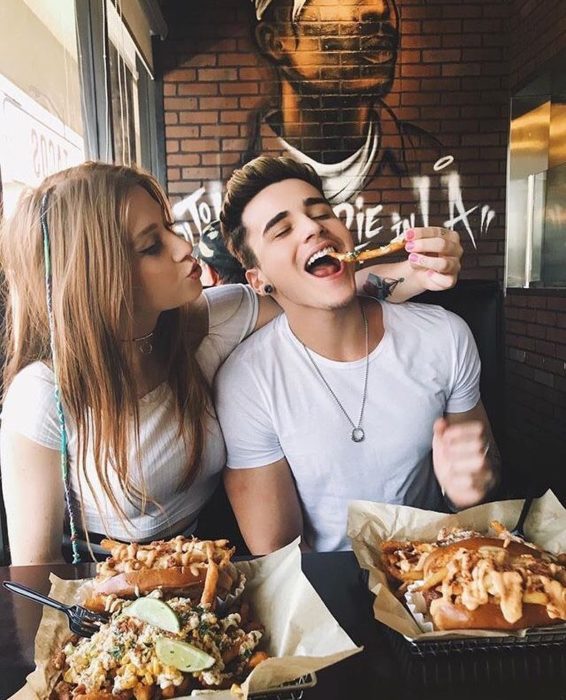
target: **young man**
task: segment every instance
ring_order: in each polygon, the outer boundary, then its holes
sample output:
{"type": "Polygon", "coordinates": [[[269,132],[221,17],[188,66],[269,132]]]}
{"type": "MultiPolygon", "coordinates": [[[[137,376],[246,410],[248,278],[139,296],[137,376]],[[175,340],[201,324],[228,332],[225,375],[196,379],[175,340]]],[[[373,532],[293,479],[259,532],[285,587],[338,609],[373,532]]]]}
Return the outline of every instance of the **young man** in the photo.
{"type": "MultiPolygon", "coordinates": [[[[228,245],[246,268],[248,281],[259,294],[271,294],[285,313],[240,345],[218,372],[216,405],[228,450],[225,485],[248,546],[253,553],[270,552],[302,534],[306,546],[323,551],[349,547],[346,532],[347,504],[353,498],[398,503],[439,510],[445,508],[443,496],[457,509],[483,501],[497,482],[497,452],[479,394],[480,363],[471,333],[462,319],[438,307],[388,304],[357,295],[354,268],[327,255],[331,250],[343,253],[352,249],[352,237],[321,193],[320,177],[310,168],[289,159],[260,157],[235,173],[229,181],[221,218],[228,245]]],[[[451,232],[439,231],[445,235],[410,240],[407,248],[413,251],[443,251],[451,232]]]]}

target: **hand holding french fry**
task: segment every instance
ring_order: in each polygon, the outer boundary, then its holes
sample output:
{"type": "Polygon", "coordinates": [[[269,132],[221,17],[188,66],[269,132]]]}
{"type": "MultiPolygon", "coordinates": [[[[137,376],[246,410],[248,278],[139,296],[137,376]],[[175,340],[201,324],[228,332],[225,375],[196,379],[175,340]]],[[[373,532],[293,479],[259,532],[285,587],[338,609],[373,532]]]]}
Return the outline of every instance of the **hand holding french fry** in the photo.
{"type": "Polygon", "coordinates": [[[422,227],[409,229],[405,234],[405,249],[409,254],[409,261],[411,265],[418,273],[425,288],[432,291],[440,291],[451,288],[456,284],[461,267],[460,262],[463,252],[458,233],[454,230],[437,227],[422,227]]]}

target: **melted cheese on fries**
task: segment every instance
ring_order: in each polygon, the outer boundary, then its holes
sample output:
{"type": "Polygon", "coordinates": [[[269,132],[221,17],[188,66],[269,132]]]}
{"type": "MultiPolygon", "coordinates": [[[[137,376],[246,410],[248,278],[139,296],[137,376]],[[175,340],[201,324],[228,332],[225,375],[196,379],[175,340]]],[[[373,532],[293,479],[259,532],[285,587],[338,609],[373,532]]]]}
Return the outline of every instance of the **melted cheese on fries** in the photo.
{"type": "MultiPolygon", "coordinates": [[[[64,649],[63,681],[71,687],[71,692],[80,688],[82,692],[92,693],[101,691],[117,695],[129,690],[136,697],[154,697],[153,688],[184,691],[187,686],[187,677],[192,676],[190,687],[226,687],[249,672],[248,663],[263,634],[259,629],[245,630],[241,628],[241,616],[236,612],[221,618],[204,606],[193,606],[187,598],[173,598],[167,602],[180,618],[182,628],[178,634],[170,633],[123,613],[124,602],[100,631],[88,639],[82,638],[75,643],[69,642],[64,649]],[[155,650],[157,640],[163,637],[178,639],[198,647],[215,658],[215,664],[208,670],[187,674],[159,660],[155,650]]],[[[59,697],[64,697],[65,688],[59,687],[59,697]]],[[[170,692],[165,696],[172,697],[175,693],[170,692]]]]}
{"type": "MultiPolygon", "coordinates": [[[[462,605],[469,610],[475,610],[481,605],[492,603],[498,604],[505,619],[512,624],[523,616],[523,603],[537,603],[545,606],[549,618],[566,620],[566,570],[560,565],[528,555],[512,556],[508,550],[502,547],[481,547],[474,551],[459,548],[441,571],[435,571],[430,575],[439,579],[441,598],[431,601],[431,613],[441,600],[462,605]]],[[[423,589],[429,587],[425,579],[423,589]]]]}
{"type": "Polygon", "coordinates": [[[211,560],[229,572],[234,582],[238,577],[237,571],[231,561],[235,548],[230,548],[227,540],[202,540],[178,536],[170,540],[157,541],[146,544],[132,543],[128,544],[104,539],[101,544],[106,549],[110,551],[111,557],[97,565],[97,578],[108,578],[117,574],[146,569],[164,569],[183,566],[193,568],[195,576],[200,568],[205,568],[211,560]]]}
{"type": "Polygon", "coordinates": [[[506,623],[515,624],[523,617],[525,604],[543,606],[549,620],[566,620],[566,560],[563,555],[555,556],[543,551],[534,544],[512,535],[501,523],[494,521],[489,526],[497,534],[495,539],[461,528],[441,529],[435,542],[409,541],[388,541],[381,544],[382,564],[397,588],[397,595],[403,595],[411,581],[420,581],[411,588],[425,595],[430,605],[430,613],[434,621],[452,606],[460,606],[471,612],[484,605],[497,605],[506,623]]]}

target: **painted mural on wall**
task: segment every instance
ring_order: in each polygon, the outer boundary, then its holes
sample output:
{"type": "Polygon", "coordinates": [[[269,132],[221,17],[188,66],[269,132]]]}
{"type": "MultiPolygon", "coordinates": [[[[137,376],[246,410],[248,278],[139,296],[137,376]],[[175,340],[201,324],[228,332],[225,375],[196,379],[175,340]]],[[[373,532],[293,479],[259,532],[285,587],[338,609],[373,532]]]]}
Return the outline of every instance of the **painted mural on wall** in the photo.
{"type": "Polygon", "coordinates": [[[407,160],[416,142],[425,141],[435,148],[441,144],[416,126],[398,120],[384,100],[393,86],[399,41],[399,17],[394,0],[371,1],[363,3],[347,0],[255,0],[257,24],[254,31],[259,51],[273,64],[277,77],[279,100],[275,109],[266,104],[256,112],[247,159],[264,152],[263,139],[276,135],[285,151],[296,159],[311,164],[323,178],[325,194],[334,203],[346,202],[364,190],[373,176],[386,172],[405,176],[409,170],[407,160]]]}
{"type": "MultiPolygon", "coordinates": [[[[253,8],[250,31],[256,50],[271,67],[273,78],[270,95],[259,98],[249,113],[246,145],[241,154],[240,165],[263,153],[289,155],[314,167],[323,179],[325,193],[362,245],[373,239],[380,245],[410,226],[439,225],[456,228],[473,242],[488,230],[495,213],[487,203],[465,202],[457,163],[437,135],[429,133],[418,125],[400,118],[388,103],[388,97],[396,88],[396,70],[401,44],[399,8],[395,0],[251,0],[253,8]]],[[[208,222],[218,216],[221,199],[221,187],[205,184],[175,206],[176,215],[188,221],[193,235],[198,236],[208,222]]]]}

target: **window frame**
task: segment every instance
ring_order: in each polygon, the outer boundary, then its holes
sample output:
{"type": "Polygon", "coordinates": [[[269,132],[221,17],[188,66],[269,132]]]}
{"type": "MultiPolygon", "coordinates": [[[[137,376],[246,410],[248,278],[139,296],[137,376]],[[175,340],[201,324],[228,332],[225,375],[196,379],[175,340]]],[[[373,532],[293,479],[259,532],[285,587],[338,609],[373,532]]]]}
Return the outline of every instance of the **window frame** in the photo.
{"type": "MultiPolygon", "coordinates": [[[[86,158],[108,162],[115,162],[114,138],[111,109],[110,75],[108,62],[109,50],[109,36],[105,2],[98,0],[75,0],[77,23],[77,37],[82,88],[86,158]]],[[[142,167],[152,173],[165,188],[166,184],[165,143],[162,84],[151,72],[140,51],[136,49],[137,91],[137,104],[140,132],[140,159],[142,167]]],[[[155,50],[155,42],[160,39],[153,35],[152,44],[155,50]]],[[[125,25],[124,29],[132,37],[125,25]]],[[[159,37],[165,38],[161,31],[159,37]]]]}

